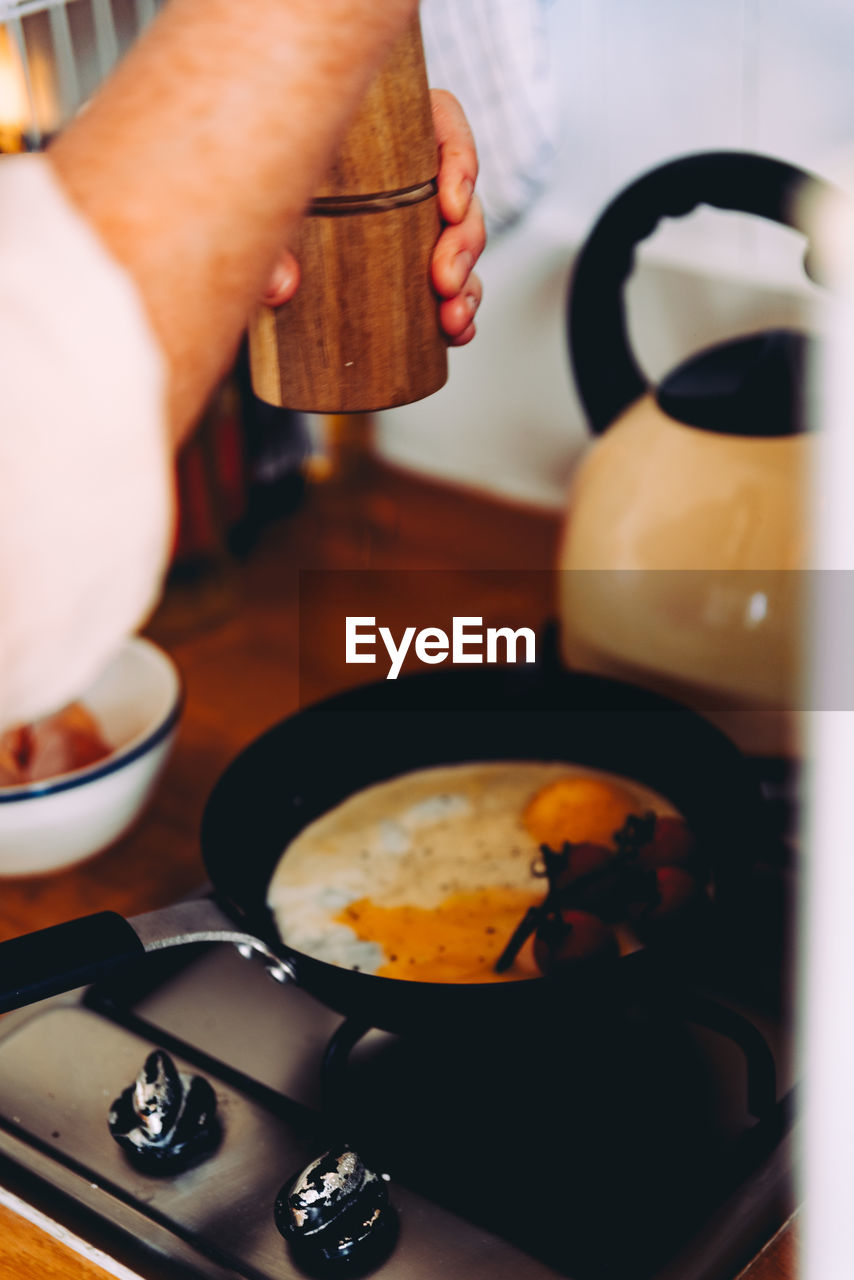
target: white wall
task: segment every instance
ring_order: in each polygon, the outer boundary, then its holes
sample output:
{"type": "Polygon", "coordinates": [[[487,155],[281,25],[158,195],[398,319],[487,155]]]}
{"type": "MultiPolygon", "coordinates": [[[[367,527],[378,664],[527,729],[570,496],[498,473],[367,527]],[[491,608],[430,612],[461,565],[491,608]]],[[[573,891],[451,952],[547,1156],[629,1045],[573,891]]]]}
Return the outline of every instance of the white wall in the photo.
{"type": "MultiPolygon", "coordinates": [[[[548,16],[564,136],[548,188],[521,222],[492,239],[479,268],[486,287],[474,344],[452,354],[449,385],[429,400],[380,415],[380,449],[398,463],[532,502],[559,506],[572,466],[587,437],[566,358],[564,315],[566,286],[573,255],[604,203],[643,170],[684,152],[723,147],[766,151],[843,182],[847,147],[854,142],[854,5],[842,0],[556,0],[548,16]]],[[[810,323],[811,301],[820,297],[802,278],[800,239],[783,229],[739,216],[702,212],[661,226],[642,251],[628,293],[631,330],[643,365],[654,377],[703,344],[771,323],[810,323]]]]}

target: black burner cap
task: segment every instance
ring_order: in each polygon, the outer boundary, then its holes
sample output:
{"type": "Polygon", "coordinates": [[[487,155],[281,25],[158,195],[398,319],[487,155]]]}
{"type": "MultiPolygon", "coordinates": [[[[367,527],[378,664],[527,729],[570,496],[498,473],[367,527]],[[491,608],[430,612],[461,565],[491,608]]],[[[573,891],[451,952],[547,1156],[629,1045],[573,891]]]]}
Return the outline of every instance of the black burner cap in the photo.
{"type": "Polygon", "coordinates": [[[396,1212],[389,1203],[385,1179],[367,1169],[358,1155],[347,1146],[324,1154],[287,1182],[280,1190],[274,1213],[277,1228],[289,1244],[295,1262],[308,1274],[318,1277],[345,1275],[349,1277],[362,1276],[375,1269],[389,1256],[397,1240],[399,1223],[396,1212]]]}

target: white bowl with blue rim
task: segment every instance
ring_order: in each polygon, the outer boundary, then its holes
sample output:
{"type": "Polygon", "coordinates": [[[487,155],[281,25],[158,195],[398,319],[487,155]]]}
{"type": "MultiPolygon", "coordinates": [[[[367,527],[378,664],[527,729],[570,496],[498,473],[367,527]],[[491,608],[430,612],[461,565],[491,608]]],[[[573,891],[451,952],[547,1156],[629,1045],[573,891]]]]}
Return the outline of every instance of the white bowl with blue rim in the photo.
{"type": "Polygon", "coordinates": [[[87,767],[26,785],[0,787],[0,876],[22,876],[46,873],[93,856],[120,838],[142,813],[152,794],[174,742],[183,700],[182,682],[176,666],[165,652],[145,638],[135,637],[127,641],[94,683],[76,699],[95,717],[103,739],[112,749],[109,755],[87,767]]]}

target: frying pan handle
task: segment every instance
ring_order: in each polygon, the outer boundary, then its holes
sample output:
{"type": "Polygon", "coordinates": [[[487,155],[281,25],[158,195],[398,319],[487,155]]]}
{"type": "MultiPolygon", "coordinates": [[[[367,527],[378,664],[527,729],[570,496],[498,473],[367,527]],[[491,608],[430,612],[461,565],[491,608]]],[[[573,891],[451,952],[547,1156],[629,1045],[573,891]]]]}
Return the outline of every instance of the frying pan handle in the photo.
{"type": "Polygon", "coordinates": [[[293,981],[297,976],[290,960],[273,952],[262,940],[240,928],[209,898],[186,902],[125,920],[114,912],[100,912],[0,943],[0,1014],[91,983],[139,962],[147,952],[199,942],[228,942],[261,955],[271,976],[280,982],[293,981]]]}
{"type": "Polygon", "coordinates": [[[145,953],[144,945],[128,922],[114,912],[101,912],[15,938],[0,945],[0,1012],[5,1012],[87,984],[138,961],[145,953]]]}

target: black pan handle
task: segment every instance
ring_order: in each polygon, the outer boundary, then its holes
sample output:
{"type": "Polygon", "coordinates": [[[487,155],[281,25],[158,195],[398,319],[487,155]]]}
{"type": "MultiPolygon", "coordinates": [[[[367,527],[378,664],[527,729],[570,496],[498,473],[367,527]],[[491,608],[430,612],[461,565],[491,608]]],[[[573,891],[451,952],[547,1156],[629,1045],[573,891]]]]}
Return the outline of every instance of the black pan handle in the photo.
{"type": "Polygon", "coordinates": [[[112,912],[97,913],[0,943],[0,1014],[91,983],[139,962],[147,952],[199,942],[226,942],[260,954],[271,976],[281,982],[296,980],[296,968],[284,948],[275,952],[263,941],[237,924],[209,898],[200,898],[127,919],[112,912]]]}
{"type": "Polygon", "coordinates": [[[15,938],[0,945],[0,1013],[91,983],[140,960],[145,954],[144,945],[129,923],[114,912],[101,912],[15,938]]]}
{"type": "MultiPolygon", "coordinates": [[[[682,217],[702,204],[763,217],[809,235],[805,203],[797,197],[807,183],[828,194],[834,189],[824,181],[784,161],[754,153],[733,151],[690,154],[649,171],[627,187],[605,208],[580,251],[570,284],[567,305],[569,348],[576,385],[592,431],[600,434],[624,409],[647,390],[648,382],[636,361],[628,339],[623,288],[633,268],[635,247],[650,235],[663,217],[682,217]]],[[[810,274],[809,254],[804,264],[810,274]]]]}

